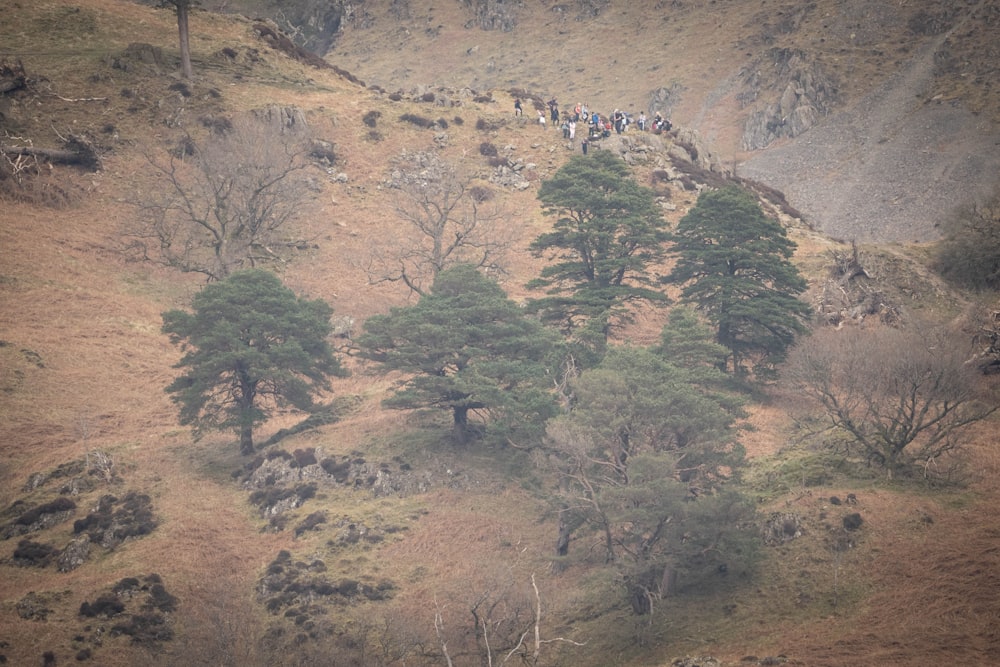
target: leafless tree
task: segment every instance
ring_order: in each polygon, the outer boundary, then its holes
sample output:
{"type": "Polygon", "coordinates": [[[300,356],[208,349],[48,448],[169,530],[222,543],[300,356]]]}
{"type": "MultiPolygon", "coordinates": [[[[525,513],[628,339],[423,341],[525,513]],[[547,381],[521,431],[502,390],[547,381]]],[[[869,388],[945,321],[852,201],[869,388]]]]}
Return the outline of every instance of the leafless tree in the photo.
{"type": "Polygon", "coordinates": [[[373,248],[365,269],[371,283],[401,282],[418,295],[424,295],[438,272],[460,263],[468,263],[495,275],[505,273],[504,260],[516,237],[509,214],[497,200],[492,190],[459,173],[455,168],[433,152],[404,153],[397,160],[389,181],[396,194],[394,208],[404,227],[400,233],[373,248]]]}
{"type": "Polygon", "coordinates": [[[528,576],[529,588],[512,568],[501,568],[497,575],[481,583],[481,588],[466,601],[472,626],[466,630],[459,621],[451,634],[445,631],[444,612],[446,607],[435,602],[434,628],[441,653],[447,665],[476,660],[483,667],[498,667],[511,664],[535,667],[541,664],[543,649],[548,644],[568,644],[582,647],[587,642],[580,642],[564,637],[545,637],[542,596],[534,572],[528,576]],[[475,648],[462,642],[470,636],[475,638],[475,648]]]}
{"type": "Polygon", "coordinates": [[[302,132],[282,132],[264,120],[249,117],[240,119],[198,144],[189,138],[181,149],[164,158],[147,157],[164,188],[163,196],[152,194],[136,202],[139,216],[128,224],[125,233],[127,251],[132,258],[153,261],[187,272],[202,273],[210,280],[222,280],[234,270],[282,261],[298,243],[284,236],[286,226],[295,218],[306,198],[306,186],[301,172],[308,166],[308,145],[302,132]]]}
{"type": "Polygon", "coordinates": [[[961,435],[966,427],[987,417],[997,409],[996,401],[984,401],[978,389],[976,368],[965,363],[965,347],[954,344],[947,331],[914,325],[906,329],[876,327],[870,330],[850,328],[840,330],[824,329],[803,340],[789,360],[785,374],[801,391],[819,402],[833,427],[847,433],[869,462],[882,466],[889,478],[920,472],[929,479],[953,471],[954,456],[962,445],[961,435]]]}

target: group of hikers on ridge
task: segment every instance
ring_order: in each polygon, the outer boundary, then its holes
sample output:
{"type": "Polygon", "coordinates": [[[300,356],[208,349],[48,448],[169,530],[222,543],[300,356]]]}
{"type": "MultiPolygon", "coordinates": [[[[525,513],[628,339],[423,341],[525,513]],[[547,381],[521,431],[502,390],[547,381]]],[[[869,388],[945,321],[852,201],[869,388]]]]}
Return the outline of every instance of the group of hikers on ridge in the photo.
{"type": "MultiPolygon", "coordinates": [[[[552,126],[560,128],[565,139],[575,141],[578,124],[584,124],[588,131],[582,142],[583,150],[586,154],[588,141],[610,136],[612,131],[620,135],[634,125],[641,131],[651,131],[658,133],[669,131],[672,127],[672,123],[657,112],[651,122],[642,111],[637,117],[616,108],[610,116],[603,116],[597,112],[590,110],[586,104],[580,102],[570,111],[560,111],[557,100],[553,98],[546,103],[549,110],[548,117],[543,110],[538,110],[538,123],[543,127],[547,127],[547,120],[551,119],[552,126]]],[[[523,116],[523,105],[520,98],[514,98],[514,116],[523,116]]]]}

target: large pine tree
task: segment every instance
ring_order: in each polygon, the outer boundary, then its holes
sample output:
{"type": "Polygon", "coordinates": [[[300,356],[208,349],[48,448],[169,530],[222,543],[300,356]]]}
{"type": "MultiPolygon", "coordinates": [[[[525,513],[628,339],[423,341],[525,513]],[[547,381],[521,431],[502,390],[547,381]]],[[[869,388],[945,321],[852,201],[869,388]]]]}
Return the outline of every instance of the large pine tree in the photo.
{"type": "Polygon", "coordinates": [[[163,330],[173,343],[181,345],[186,352],[176,366],[185,372],[165,389],[180,406],[180,423],[194,426],[197,434],[209,429],[233,429],[240,434],[241,453],[248,454],[253,451],[253,428],[267,419],[272,409],[288,405],[305,410],[312,408],[312,395],[329,387],[327,377],[347,375],[326,341],[330,331],[331,308],[324,301],[300,299],[274,275],[264,270],[252,269],[232,273],[228,279],[206,285],[193,299],[193,313],[174,309],[163,314],[163,330]]]}
{"type": "Polygon", "coordinates": [[[678,262],[666,280],[683,286],[681,299],[704,313],[715,329],[717,342],[730,352],[726,366],[736,374],[747,372],[750,363],[758,375],[783,359],[796,336],[806,332],[805,322],[811,312],[810,306],[796,297],[806,290],[806,283],[790,260],[796,247],[780,224],[766,215],[753,195],[739,187],[731,186],[722,189],[705,191],[699,198],[696,206],[682,218],[673,237],[678,262]]]}
{"type": "Polygon", "coordinates": [[[585,326],[582,337],[589,332],[598,344],[604,343],[616,318],[627,318],[626,305],[633,300],[665,301],[666,297],[656,289],[651,267],[661,261],[665,254],[664,243],[668,237],[666,223],[651,191],[635,182],[621,158],[609,151],[596,151],[590,155],[573,157],[539,188],[538,197],[546,214],[556,218],[552,231],[540,235],[529,247],[535,255],[553,260],[528,287],[547,289],[547,296],[533,301],[531,306],[570,331],[585,326]]]}
{"type": "Polygon", "coordinates": [[[451,411],[456,441],[467,444],[478,428],[469,418],[473,414],[480,416],[479,426],[507,429],[506,437],[519,437],[534,426],[539,428],[556,409],[544,363],[553,348],[555,338],[536,320],[529,318],[496,283],[480,274],[473,265],[463,264],[439,272],[430,291],[413,306],[392,309],[389,314],[373,316],[365,322],[363,335],[357,341],[365,357],[380,363],[388,371],[402,371],[405,376],[385,405],[397,409],[434,408],[451,411]]]}

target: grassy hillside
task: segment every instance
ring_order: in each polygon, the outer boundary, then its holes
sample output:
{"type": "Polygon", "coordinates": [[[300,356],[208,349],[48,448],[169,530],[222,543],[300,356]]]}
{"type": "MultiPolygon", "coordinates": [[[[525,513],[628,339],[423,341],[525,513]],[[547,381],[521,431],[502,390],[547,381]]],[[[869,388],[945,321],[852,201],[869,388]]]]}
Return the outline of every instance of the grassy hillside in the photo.
{"type": "MultiPolygon", "coordinates": [[[[835,457],[802,445],[810,408],[779,385],[763,392],[752,408],[744,443],[754,462],[748,478],[761,513],[795,512],[805,528],[802,538],[765,550],[759,571],[665,600],[652,618],[633,616],[614,581],[584,544],[563,569],[552,564],[557,523],[544,499],[548,481],[526,454],[461,451],[443,441],[440,420],[381,409],[390,382],[348,356],[354,376],[335,381],[329,397],[338,421],[282,440],[265,461],[294,488],[307,482],[287,463],[297,450],[345,467],[344,483],[323,483],[277,519],[255,490],[234,438],[224,432],[194,442],[164,392],[180,354],[160,332],[162,311],[186,307],[203,282],[197,277],[123,259],[121,231],[137,214],[135,203],[165,187],[150,166],[190,134],[202,138],[216,120],[274,105],[301,109],[314,136],[335,144],[334,164],[310,168],[311,196],[293,230],[306,244],[280,272],[287,285],[359,323],[413,298],[395,285],[372,286],[361,267],[374,239],[394,238],[401,226],[384,182],[401,151],[436,150],[485,184],[493,171],[479,145],[489,141],[526,165],[527,189],[499,189],[516,242],[504,288],[518,301],[541,266],[526,247],[550,223],[539,212],[534,190],[574,152],[555,132],[512,118],[511,86],[542,95],[559,89],[611,108],[635,92],[684,78],[686,91],[673,111],[680,124],[695,123],[723,146],[734,145],[739,113],[734,105],[708,105],[727,91],[699,70],[731,69],[743,47],[737,38],[718,46],[705,36],[720,33],[766,42],[756,3],[728,2],[711,14],[674,2],[649,29],[649,9],[635,4],[584,22],[589,32],[560,33],[576,18],[529,5],[520,22],[541,28],[519,50],[499,50],[498,35],[456,29],[458,6],[438,9],[448,20],[413,13],[414,28],[348,33],[328,59],[353,74],[307,66],[272,48],[249,20],[200,12],[191,19],[196,80],[178,79],[173,14],[118,0],[10,4],[0,32],[7,64],[23,63],[27,85],[1,97],[2,144],[55,149],[77,135],[101,157],[99,169],[19,163],[10,168],[0,212],[0,501],[2,525],[15,526],[30,510],[64,498],[74,504],[45,528],[0,542],[0,652],[10,664],[41,664],[45,656],[104,665],[394,664],[394,650],[409,649],[408,663],[443,664],[438,632],[449,641],[456,666],[478,663],[471,609],[493,605],[496,619],[531,619],[541,600],[540,637],[570,640],[542,644],[540,665],[665,665],[681,655],[711,655],[732,665],[745,656],[779,656],[801,665],[984,663],[997,654],[996,541],[989,481],[998,471],[993,422],[980,426],[971,450],[976,474],[965,489],[937,492],[843,474],[835,457]],[[36,547],[16,554],[24,539],[65,552],[78,522],[98,507],[142,509],[145,495],[153,514],[116,515],[137,533],[120,543],[94,544],[84,565],[64,573],[36,547]],[[847,512],[861,512],[866,525],[850,550],[832,549],[829,539],[847,512]],[[484,78],[443,80],[403,62],[412,42],[442,70],[484,78]],[[666,33],[665,65],[636,66],[666,33]],[[447,121],[433,131],[399,119],[403,114],[447,121]],[[124,613],[93,611],[101,599],[122,601],[124,613]],[[624,33],[637,41],[603,67],[624,33]],[[433,102],[407,89],[432,82],[433,102]],[[380,476],[393,482],[380,491],[361,481],[380,476]],[[636,78],[618,82],[615,59],[636,78]],[[829,503],[855,493],[856,507],[829,503]],[[362,120],[373,111],[381,114],[374,128],[362,120]],[[457,90],[475,84],[476,97],[457,90]]],[[[887,300],[948,320],[960,315],[966,297],[938,283],[922,265],[924,247],[864,248],[878,264],[887,300]]],[[[820,303],[832,255],[848,248],[785,216],[813,302],[820,303]]],[[[874,49],[892,50],[868,36],[841,58],[846,95],[862,93],[874,49]]],[[[673,223],[694,204],[697,194],[678,180],[659,186],[673,223]]],[[[665,314],[645,311],[624,337],[642,344],[654,340],[665,314]]],[[[634,173],[645,184],[667,160],[656,150],[634,173]]],[[[830,38],[846,39],[853,20],[848,11],[831,17],[830,38]]],[[[291,412],[268,422],[259,440],[300,421],[291,412]]],[[[514,626],[497,623],[495,637],[514,626]]]]}

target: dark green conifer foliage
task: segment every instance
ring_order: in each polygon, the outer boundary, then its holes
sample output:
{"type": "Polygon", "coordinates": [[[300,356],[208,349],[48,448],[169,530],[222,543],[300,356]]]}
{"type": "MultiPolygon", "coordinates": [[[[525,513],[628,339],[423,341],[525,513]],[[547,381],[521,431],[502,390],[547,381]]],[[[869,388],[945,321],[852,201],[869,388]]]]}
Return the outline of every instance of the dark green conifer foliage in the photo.
{"type": "Polygon", "coordinates": [[[649,613],[653,599],[665,593],[663,581],[681,571],[688,583],[721,566],[748,562],[749,548],[742,530],[753,510],[731,483],[739,474],[744,452],[736,441],[736,418],[742,414],[740,400],[712,387],[722,372],[696,363],[692,369],[673,364],[660,352],[617,345],[610,349],[599,366],[584,371],[572,384],[575,400],[571,411],[550,421],[548,430],[550,454],[564,480],[560,485],[561,516],[568,532],[590,530],[602,541],[605,559],[619,570],[635,612],[649,613]]]}
{"type": "Polygon", "coordinates": [[[386,371],[401,371],[407,375],[384,405],[400,409],[433,408],[451,411],[456,440],[462,444],[469,443],[479,427],[469,421],[474,412],[489,429],[502,431],[502,437],[523,438],[532,430],[539,430],[546,419],[556,410],[545,363],[555,346],[554,335],[511,300],[495,282],[482,275],[472,265],[458,265],[438,273],[430,292],[412,306],[392,309],[389,314],[370,317],[364,325],[364,334],[356,340],[364,356],[380,363],[386,371]]]}
{"type": "Polygon", "coordinates": [[[627,320],[627,303],[636,300],[666,302],[665,295],[653,288],[656,281],[650,270],[665,256],[664,243],[668,237],[665,221],[655,201],[653,192],[635,182],[621,158],[608,151],[596,151],[589,155],[573,157],[550,179],[541,184],[538,195],[545,214],[556,218],[552,231],[540,235],[529,247],[535,255],[553,260],[529,286],[533,289],[546,289],[548,296],[533,301],[529,306],[551,321],[558,322],[569,332],[576,330],[579,338],[591,340],[594,345],[603,346],[616,319],[627,320]]]}
{"type": "Polygon", "coordinates": [[[174,344],[180,344],[185,353],[176,366],[185,372],[165,389],[180,406],[180,422],[185,425],[193,425],[198,435],[209,429],[235,429],[240,435],[241,453],[248,454],[253,451],[253,428],[266,420],[273,408],[289,406],[304,410],[311,409],[313,394],[329,388],[328,377],[346,375],[328,344],[332,309],[322,300],[307,300],[297,297],[274,275],[264,270],[253,269],[234,273],[225,280],[206,285],[193,299],[193,312],[172,310],[163,314],[163,330],[174,344]]]}
{"type": "Polygon", "coordinates": [[[682,218],[674,235],[674,252],[679,258],[667,281],[682,285],[682,301],[693,305],[705,315],[716,331],[716,341],[729,351],[726,367],[737,374],[746,373],[746,363],[752,361],[756,375],[761,376],[784,358],[795,337],[807,331],[805,323],[812,309],[796,296],[806,290],[806,283],[790,260],[796,247],[779,223],[767,217],[754,196],[738,186],[703,192],[696,206],[682,218]]]}

